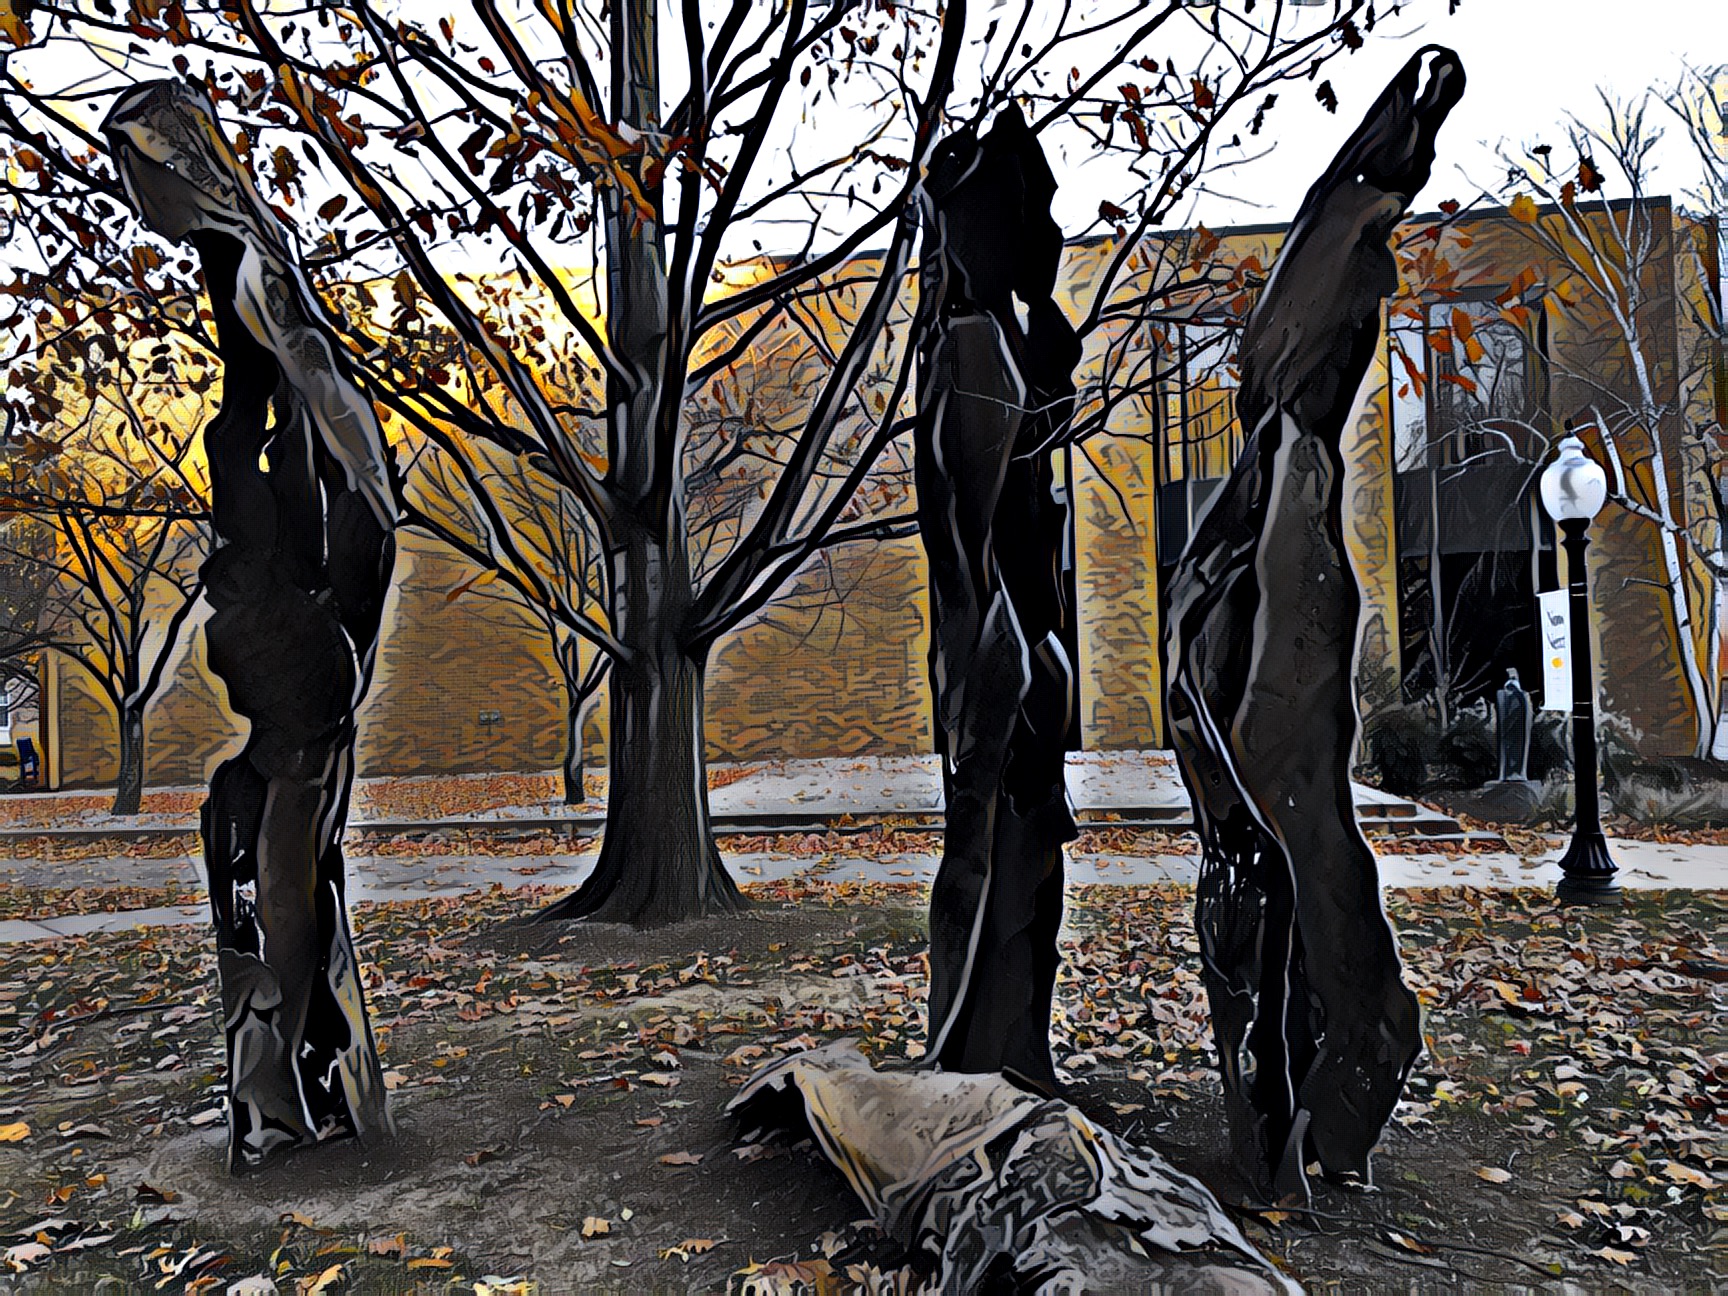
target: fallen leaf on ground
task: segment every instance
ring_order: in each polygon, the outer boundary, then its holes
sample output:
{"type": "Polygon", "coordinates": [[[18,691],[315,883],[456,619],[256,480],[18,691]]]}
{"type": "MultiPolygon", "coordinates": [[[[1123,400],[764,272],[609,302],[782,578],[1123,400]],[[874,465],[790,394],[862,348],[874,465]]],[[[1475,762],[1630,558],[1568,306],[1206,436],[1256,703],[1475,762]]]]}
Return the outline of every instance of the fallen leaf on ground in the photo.
{"type": "Polygon", "coordinates": [[[810,1262],[778,1261],[750,1264],[735,1272],[734,1278],[744,1280],[730,1285],[729,1289],[743,1296],[776,1296],[780,1293],[811,1292],[827,1292],[835,1290],[835,1271],[827,1261],[819,1259],[810,1262]]]}
{"type": "Polygon", "coordinates": [[[23,1272],[31,1266],[49,1258],[52,1254],[51,1248],[38,1242],[27,1242],[10,1247],[4,1253],[4,1262],[14,1272],[23,1272]]]}
{"type": "Polygon", "coordinates": [[[659,1254],[662,1260],[673,1258],[686,1262],[693,1256],[703,1254],[711,1250],[724,1239],[692,1238],[683,1241],[675,1246],[661,1250],[659,1254]]]}
{"type": "Polygon", "coordinates": [[[17,1122],[0,1125],[0,1143],[11,1143],[21,1141],[29,1136],[31,1132],[30,1126],[24,1122],[17,1122]]]}
{"type": "Polygon", "coordinates": [[[1673,1182],[1687,1184],[1708,1190],[1715,1188],[1718,1184],[1711,1176],[1693,1168],[1670,1160],[1664,1165],[1662,1173],[1673,1182]]]}
{"type": "Polygon", "coordinates": [[[701,1154],[697,1154],[686,1151],[681,1151],[662,1155],[658,1159],[661,1164],[676,1166],[692,1166],[700,1163],[703,1158],[701,1154]]]}
{"type": "Polygon", "coordinates": [[[1501,1184],[1508,1182],[1512,1179],[1512,1175],[1506,1170],[1496,1167],[1478,1167],[1475,1173],[1481,1179],[1490,1183],[1501,1184]]]}
{"type": "Polygon", "coordinates": [[[345,1266],[340,1263],[327,1267],[316,1275],[310,1275],[296,1281],[296,1290],[303,1296],[316,1296],[336,1285],[342,1279],[345,1266]]]}
{"type": "Polygon", "coordinates": [[[1387,1229],[1385,1235],[1392,1244],[1410,1253],[1425,1255],[1433,1253],[1434,1248],[1418,1241],[1398,1231],[1387,1229]]]}
{"type": "Polygon", "coordinates": [[[583,1221],[581,1227],[581,1235],[585,1238],[592,1238],[610,1234],[612,1230],[611,1221],[595,1216],[586,1216],[583,1221]]]}

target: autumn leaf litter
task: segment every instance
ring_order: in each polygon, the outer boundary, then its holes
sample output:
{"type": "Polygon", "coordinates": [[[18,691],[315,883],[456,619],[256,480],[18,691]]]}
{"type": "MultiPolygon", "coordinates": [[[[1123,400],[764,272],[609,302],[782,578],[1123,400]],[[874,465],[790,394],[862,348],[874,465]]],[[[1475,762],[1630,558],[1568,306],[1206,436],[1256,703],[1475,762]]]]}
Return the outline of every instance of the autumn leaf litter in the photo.
{"type": "MultiPolygon", "coordinates": [[[[809,1150],[738,1143],[717,1108],[761,1061],[848,1034],[884,1062],[920,1055],[926,970],[917,885],[825,882],[808,876],[748,887],[760,903],[748,920],[697,923],[678,937],[524,927],[511,922],[553,896],[539,887],[356,908],[370,999],[404,1133],[399,1153],[317,1152],[344,1169],[299,1218],[272,1208],[282,1189],[219,1201],[221,1059],[207,940],[194,928],[10,947],[0,971],[0,1159],[4,1265],[19,1274],[108,1274],[193,1291],[264,1273],[282,1289],[509,1280],[581,1272],[626,1291],[647,1280],[776,1291],[776,1264],[867,1277],[873,1266],[823,1234],[858,1211],[809,1150]],[[560,1195],[523,1234],[467,1200],[479,1175],[499,1208],[530,1192],[562,1156],[597,1160],[557,1181],[560,1195]],[[745,1199],[802,1184],[773,1221],[745,1199]],[[380,1193],[379,1172],[419,1185],[413,1194],[380,1193]]],[[[1609,913],[1555,910],[1540,892],[1393,892],[1389,903],[1426,1016],[1428,1046],[1378,1161],[1381,1194],[1315,1202],[1333,1220],[1265,1209],[1248,1216],[1259,1242],[1304,1280],[1405,1281],[1422,1265],[1502,1281],[1618,1274],[1660,1284],[1690,1276],[1720,1253],[1728,1217],[1728,1052],[1724,1038],[1723,900],[1708,893],[1648,893],[1609,913]]],[[[1168,886],[1077,890],[1071,899],[1055,1028],[1058,1062],[1078,1101],[1117,1129],[1158,1142],[1238,1204],[1247,1194],[1227,1174],[1188,889],[1168,886]]]]}

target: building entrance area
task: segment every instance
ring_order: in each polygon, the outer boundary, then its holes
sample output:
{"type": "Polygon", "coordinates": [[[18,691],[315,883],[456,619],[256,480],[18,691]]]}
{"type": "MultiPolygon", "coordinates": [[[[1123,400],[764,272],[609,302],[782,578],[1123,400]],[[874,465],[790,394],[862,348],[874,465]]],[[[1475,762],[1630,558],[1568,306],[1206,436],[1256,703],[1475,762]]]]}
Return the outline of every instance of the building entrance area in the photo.
{"type": "Polygon", "coordinates": [[[1427,303],[1418,318],[1400,317],[1388,334],[1399,604],[1400,691],[1406,702],[1435,697],[1446,711],[1491,697],[1514,668],[1527,686],[1540,677],[1540,651],[1535,612],[1537,591],[1556,587],[1554,532],[1536,498],[1536,480],[1545,451],[1546,387],[1539,313],[1535,331],[1521,325],[1495,295],[1427,303]]]}

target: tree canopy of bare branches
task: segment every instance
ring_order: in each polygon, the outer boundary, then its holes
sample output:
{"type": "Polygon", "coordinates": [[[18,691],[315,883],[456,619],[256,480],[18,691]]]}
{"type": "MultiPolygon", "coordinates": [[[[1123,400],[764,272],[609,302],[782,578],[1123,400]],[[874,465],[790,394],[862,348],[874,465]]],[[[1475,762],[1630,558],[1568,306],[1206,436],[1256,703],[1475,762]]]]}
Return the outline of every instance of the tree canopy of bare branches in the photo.
{"type": "Polygon", "coordinates": [[[1507,208],[1549,269],[1544,288],[1542,308],[1586,322],[1556,341],[1547,360],[1557,378],[1586,397],[1575,411],[1549,411],[1555,426],[1527,428],[1529,444],[1546,450],[1566,421],[1575,422],[1608,467],[1610,503],[1652,529],[1661,570],[1650,580],[1663,591],[1674,652],[1696,723],[1694,755],[1710,755],[1720,723],[1722,701],[1713,668],[1728,588],[1728,485],[1723,482],[1725,375],[1720,225],[1724,158],[1717,80],[1689,71],[1670,101],[1701,162],[1697,212],[1681,214],[1650,192],[1652,152],[1663,132],[1651,114],[1659,99],[1654,92],[1622,102],[1601,91],[1591,120],[1575,117],[1562,126],[1563,144],[1502,145],[1507,208]]]}
{"type": "MultiPolygon", "coordinates": [[[[737,907],[740,898],[711,841],[702,768],[702,676],[714,641],[763,607],[826,543],[884,533],[856,502],[885,453],[908,431],[914,354],[908,288],[918,249],[913,199],[939,129],[1020,102],[1038,137],[1102,160],[1114,195],[1082,229],[1111,240],[1076,325],[1097,346],[1132,332],[1148,308],[1131,302],[1142,237],[1172,217],[1219,162],[1256,146],[1282,93],[1331,94],[1322,69],[1373,28],[1373,5],[1352,0],[1309,22],[1287,4],[1018,3],[973,16],[963,0],[940,7],[875,0],[684,3],[478,0],[454,18],[372,0],[313,8],[267,0],[180,3],[46,0],[14,27],[0,87],[0,131],[16,171],[7,195],[18,265],[7,294],[22,304],[53,296],[75,312],[136,311],[209,344],[195,271],[130,221],[90,123],[91,109],[145,71],[198,77],[217,104],[240,158],[293,232],[310,282],[332,304],[358,373],[399,439],[483,443],[528,464],[575,509],[600,561],[566,563],[565,576],[592,582],[580,632],[611,661],[611,793],[601,862],[591,882],[553,913],[655,923],[737,907]],[[761,347],[778,340],[799,350],[796,386],[697,435],[761,347]]],[[[1080,403],[1074,428],[1109,420],[1113,397],[1080,403]]],[[[18,354],[39,345],[26,326],[18,354]]]]}
{"type": "Polygon", "coordinates": [[[146,709],[161,687],[201,588],[199,566],[208,549],[207,503],[208,477],[187,411],[205,380],[201,362],[167,343],[87,327],[58,335],[38,360],[29,389],[36,408],[53,410],[54,438],[20,429],[0,447],[0,550],[17,594],[7,615],[19,618],[3,631],[7,657],[52,650],[74,664],[114,710],[119,735],[115,814],[134,814],[139,808],[145,777],[146,709]]]}

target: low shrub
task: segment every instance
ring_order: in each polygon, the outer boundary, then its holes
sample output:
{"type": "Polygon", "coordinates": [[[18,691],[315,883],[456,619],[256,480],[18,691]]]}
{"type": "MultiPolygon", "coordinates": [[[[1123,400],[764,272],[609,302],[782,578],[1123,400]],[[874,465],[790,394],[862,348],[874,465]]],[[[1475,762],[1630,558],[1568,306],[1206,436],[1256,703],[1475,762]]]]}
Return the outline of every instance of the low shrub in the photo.
{"type": "Polygon", "coordinates": [[[1532,718],[1531,746],[1526,770],[1530,778],[1540,781],[1569,775],[1571,768],[1571,743],[1569,718],[1566,713],[1539,710],[1532,718]]]}
{"type": "Polygon", "coordinates": [[[1433,745],[1432,721],[1423,707],[1416,705],[1400,705],[1384,708],[1372,714],[1364,724],[1363,745],[1367,759],[1361,774],[1385,791],[1401,796],[1414,796],[1421,792],[1426,783],[1428,762],[1433,745]]]}
{"type": "Polygon", "coordinates": [[[1456,710],[1450,724],[1437,743],[1437,754],[1443,766],[1440,779],[1451,787],[1477,788],[1497,777],[1499,764],[1497,738],[1493,722],[1480,709],[1469,707],[1456,710]]]}

